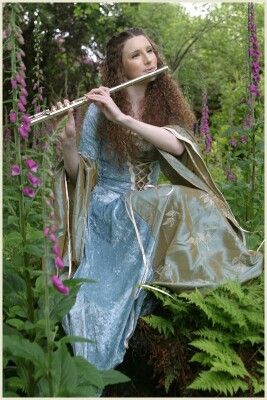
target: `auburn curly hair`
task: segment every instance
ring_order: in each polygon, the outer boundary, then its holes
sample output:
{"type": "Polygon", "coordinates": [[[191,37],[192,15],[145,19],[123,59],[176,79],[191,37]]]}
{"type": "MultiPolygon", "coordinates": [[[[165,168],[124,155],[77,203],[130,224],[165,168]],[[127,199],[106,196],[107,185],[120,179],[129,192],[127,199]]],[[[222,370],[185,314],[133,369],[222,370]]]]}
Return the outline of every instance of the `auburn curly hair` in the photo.
{"type": "MultiPolygon", "coordinates": [[[[142,114],[140,120],[146,123],[157,126],[163,126],[173,124],[177,124],[188,129],[192,130],[196,119],[178,84],[170,75],[164,73],[157,75],[156,79],[148,83],[141,106],[142,114]]],[[[123,71],[122,60],[122,52],[125,42],[130,38],[141,35],[145,36],[150,43],[157,58],[157,63],[158,69],[164,65],[163,58],[159,53],[157,46],[155,44],[141,28],[130,28],[111,38],[108,42],[106,48],[106,58],[100,68],[100,73],[103,86],[112,87],[126,81],[123,71]]],[[[120,165],[127,159],[128,155],[132,156],[138,148],[138,137],[134,136],[129,130],[109,120],[103,116],[98,127],[98,134],[105,139],[104,141],[114,152],[120,165]]],[[[133,111],[126,91],[123,90],[112,95],[114,101],[123,113],[133,116],[133,111]]]]}

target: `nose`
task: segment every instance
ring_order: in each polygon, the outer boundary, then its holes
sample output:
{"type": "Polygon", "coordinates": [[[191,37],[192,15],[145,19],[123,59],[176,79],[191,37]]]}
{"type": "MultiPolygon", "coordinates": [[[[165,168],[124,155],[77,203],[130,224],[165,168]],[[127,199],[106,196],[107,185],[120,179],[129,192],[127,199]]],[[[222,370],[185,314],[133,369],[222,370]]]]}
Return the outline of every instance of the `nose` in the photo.
{"type": "Polygon", "coordinates": [[[150,64],[152,60],[150,53],[147,53],[145,54],[143,59],[145,64],[150,64]]]}

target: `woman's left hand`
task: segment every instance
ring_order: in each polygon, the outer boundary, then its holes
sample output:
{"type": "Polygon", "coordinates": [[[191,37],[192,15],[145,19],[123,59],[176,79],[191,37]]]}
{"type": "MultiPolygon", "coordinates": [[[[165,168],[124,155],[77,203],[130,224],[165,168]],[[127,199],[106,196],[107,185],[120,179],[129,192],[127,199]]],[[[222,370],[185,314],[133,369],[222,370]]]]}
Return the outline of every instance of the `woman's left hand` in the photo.
{"type": "Polygon", "coordinates": [[[110,98],[109,88],[101,86],[98,88],[92,89],[91,91],[86,94],[85,93],[85,97],[91,102],[94,102],[100,109],[104,114],[108,120],[115,122],[119,122],[123,116],[124,115],[119,108],[115,103],[111,97],[110,98]]]}

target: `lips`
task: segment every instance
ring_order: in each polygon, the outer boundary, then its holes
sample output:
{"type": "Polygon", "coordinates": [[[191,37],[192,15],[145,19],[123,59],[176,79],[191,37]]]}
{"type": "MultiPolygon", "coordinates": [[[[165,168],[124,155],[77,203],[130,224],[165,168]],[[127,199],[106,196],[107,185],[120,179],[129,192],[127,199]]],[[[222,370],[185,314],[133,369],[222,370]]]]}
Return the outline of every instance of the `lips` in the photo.
{"type": "Polygon", "coordinates": [[[158,68],[154,67],[152,68],[146,69],[145,72],[146,73],[157,71],[155,70],[158,68]]]}

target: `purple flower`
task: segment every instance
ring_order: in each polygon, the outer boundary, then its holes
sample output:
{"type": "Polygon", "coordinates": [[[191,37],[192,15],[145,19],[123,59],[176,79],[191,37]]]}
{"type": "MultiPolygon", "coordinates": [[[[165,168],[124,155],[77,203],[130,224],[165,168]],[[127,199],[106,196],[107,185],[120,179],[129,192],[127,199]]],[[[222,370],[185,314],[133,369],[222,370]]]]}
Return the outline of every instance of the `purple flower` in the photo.
{"type": "Polygon", "coordinates": [[[30,172],[27,175],[28,180],[32,185],[32,186],[36,188],[40,186],[42,182],[41,181],[41,180],[30,172]]]}
{"type": "Polygon", "coordinates": [[[24,195],[28,197],[33,198],[35,197],[35,192],[32,188],[28,187],[24,187],[22,191],[24,195]]]}
{"type": "Polygon", "coordinates": [[[48,236],[50,230],[49,227],[45,227],[43,232],[45,237],[49,237],[48,236]]]}
{"type": "Polygon", "coordinates": [[[26,69],[26,67],[24,63],[22,61],[20,64],[20,69],[25,71],[26,69]]]}
{"type": "Polygon", "coordinates": [[[243,127],[246,129],[250,129],[252,127],[253,123],[253,119],[251,113],[249,113],[245,118],[244,122],[243,123],[243,127]]]}
{"type": "Polygon", "coordinates": [[[18,61],[22,61],[22,58],[20,52],[17,52],[16,54],[16,58],[18,61]]]}
{"type": "Polygon", "coordinates": [[[26,87],[26,83],[24,79],[25,78],[21,78],[21,82],[20,82],[23,88],[24,87],[25,88],[26,87]]]}
{"type": "Polygon", "coordinates": [[[18,107],[21,112],[25,112],[26,110],[24,106],[20,101],[18,104],[18,107]]]}
{"type": "Polygon", "coordinates": [[[65,295],[68,295],[69,291],[69,288],[64,285],[60,278],[55,275],[54,274],[51,278],[51,281],[56,290],[57,290],[61,293],[65,295]]]}
{"type": "Polygon", "coordinates": [[[16,89],[17,87],[17,83],[16,79],[11,79],[11,83],[12,89],[16,89]]]}
{"type": "Polygon", "coordinates": [[[27,103],[26,97],[23,95],[21,95],[19,99],[19,103],[20,102],[25,106],[27,103]]]}
{"type": "Polygon", "coordinates": [[[10,142],[11,138],[11,130],[9,128],[5,128],[3,133],[4,141],[5,144],[9,142],[10,142]]]}
{"type": "Polygon", "coordinates": [[[61,252],[61,250],[59,246],[57,245],[53,245],[52,248],[53,253],[57,256],[60,256],[61,252]]]}
{"type": "Polygon", "coordinates": [[[27,167],[27,168],[31,170],[31,172],[35,172],[33,173],[37,172],[38,168],[38,164],[32,159],[27,159],[26,161],[25,159],[25,163],[27,167]]]}
{"type": "Polygon", "coordinates": [[[50,240],[55,243],[57,240],[57,238],[55,234],[53,233],[52,232],[49,236],[50,240]]]}
{"type": "Polygon", "coordinates": [[[17,115],[15,111],[11,111],[9,114],[9,119],[11,123],[12,123],[16,122],[17,116],[17,115]]]}
{"type": "Polygon", "coordinates": [[[22,139],[26,139],[28,138],[28,134],[29,130],[27,126],[23,125],[21,125],[18,129],[20,135],[22,139]]]}
{"type": "Polygon", "coordinates": [[[202,113],[200,125],[200,132],[204,137],[205,135],[205,143],[206,149],[205,147],[205,152],[208,153],[211,151],[212,139],[212,138],[209,132],[209,111],[207,103],[207,92],[205,91],[203,92],[202,101],[202,113]]]}
{"type": "Polygon", "coordinates": [[[250,83],[248,87],[249,91],[251,94],[256,94],[254,95],[259,96],[259,91],[257,85],[253,83],[250,83]]]}
{"type": "Polygon", "coordinates": [[[228,171],[227,174],[227,179],[231,181],[236,181],[237,179],[237,178],[234,172],[230,171],[228,171]]]}
{"type": "Polygon", "coordinates": [[[238,143],[238,142],[235,138],[231,138],[229,141],[229,144],[233,147],[237,147],[238,143]]]}
{"type": "Polygon", "coordinates": [[[241,135],[240,138],[240,142],[243,143],[247,143],[248,139],[247,135],[241,135]]]}
{"type": "Polygon", "coordinates": [[[22,117],[22,120],[24,124],[29,125],[30,125],[31,120],[29,115],[28,114],[24,114],[22,117]]]}
{"type": "Polygon", "coordinates": [[[57,227],[54,223],[52,226],[51,224],[50,231],[51,233],[55,233],[57,229],[57,227]]]}
{"type": "Polygon", "coordinates": [[[26,98],[28,95],[28,93],[26,89],[24,88],[26,87],[22,87],[21,92],[21,94],[25,96],[26,98]]]}
{"type": "Polygon", "coordinates": [[[14,164],[11,168],[11,176],[15,176],[20,175],[21,171],[20,166],[15,164],[15,166],[14,164]]]}
{"type": "Polygon", "coordinates": [[[64,268],[64,262],[62,258],[58,255],[55,257],[55,263],[56,267],[60,269],[64,268]]]}
{"type": "Polygon", "coordinates": [[[260,80],[260,69],[259,60],[260,54],[258,42],[257,37],[257,32],[255,19],[254,12],[254,6],[251,1],[248,5],[248,25],[249,43],[249,47],[248,52],[250,59],[250,64],[251,80],[248,89],[251,95],[255,95],[257,97],[261,95],[258,88],[258,84],[260,80]]]}

